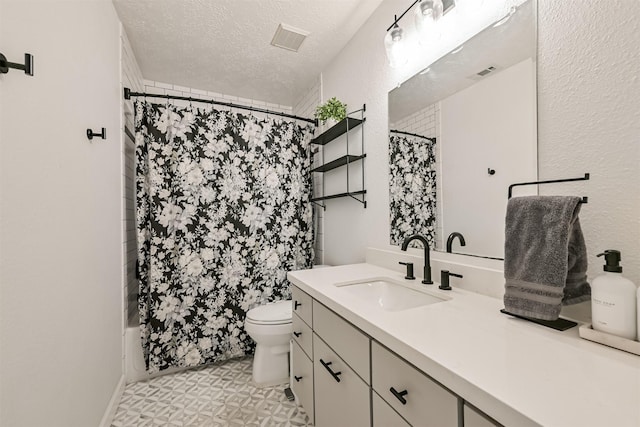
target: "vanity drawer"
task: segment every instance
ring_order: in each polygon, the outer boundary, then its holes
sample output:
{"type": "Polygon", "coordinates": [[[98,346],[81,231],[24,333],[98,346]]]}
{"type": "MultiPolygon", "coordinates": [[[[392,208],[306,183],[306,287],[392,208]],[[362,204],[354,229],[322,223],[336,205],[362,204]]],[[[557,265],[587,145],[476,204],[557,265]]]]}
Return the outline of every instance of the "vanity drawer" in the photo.
{"type": "Polygon", "coordinates": [[[397,356],[376,342],[372,342],[372,388],[404,418],[411,424],[416,426],[457,427],[458,423],[457,404],[457,397],[397,356]],[[396,394],[391,391],[392,387],[396,394]]]}
{"type": "Polygon", "coordinates": [[[370,339],[360,331],[349,323],[318,302],[314,300],[313,305],[314,319],[313,328],[314,332],[320,336],[367,384],[370,384],[370,339]]]}
{"type": "Polygon", "coordinates": [[[313,369],[313,364],[310,358],[304,353],[299,345],[294,342],[292,346],[292,370],[291,387],[297,399],[297,403],[302,406],[312,422],[314,420],[313,369]]]}
{"type": "Polygon", "coordinates": [[[315,403],[316,427],[370,427],[370,388],[341,358],[314,333],[313,339],[314,353],[314,363],[315,403]]]}
{"type": "Polygon", "coordinates": [[[374,391],[372,394],[373,416],[373,427],[410,427],[410,425],[395,411],[374,391]]]}
{"type": "Polygon", "coordinates": [[[297,314],[307,325],[312,326],[312,298],[307,294],[298,288],[292,285],[291,289],[292,295],[292,305],[293,313],[297,314]]]}
{"type": "Polygon", "coordinates": [[[313,356],[312,349],[312,331],[310,327],[303,321],[302,321],[298,315],[294,313],[292,317],[292,336],[295,342],[298,343],[301,348],[307,356],[311,358],[313,356]]]}

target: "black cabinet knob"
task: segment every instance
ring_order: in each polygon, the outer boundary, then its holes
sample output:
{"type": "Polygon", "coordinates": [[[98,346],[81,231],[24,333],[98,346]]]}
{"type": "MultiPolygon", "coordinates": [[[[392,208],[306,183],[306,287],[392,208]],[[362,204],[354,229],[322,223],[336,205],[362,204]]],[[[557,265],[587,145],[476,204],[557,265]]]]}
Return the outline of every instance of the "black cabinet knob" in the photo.
{"type": "Polygon", "coordinates": [[[294,310],[297,310],[298,307],[302,305],[302,304],[297,301],[295,301],[294,304],[294,310]]]}
{"type": "Polygon", "coordinates": [[[301,376],[294,376],[295,381],[298,382],[304,377],[301,376]]]}
{"type": "Polygon", "coordinates": [[[302,332],[296,332],[294,331],[293,333],[295,337],[300,337],[302,334],[302,332]]]}

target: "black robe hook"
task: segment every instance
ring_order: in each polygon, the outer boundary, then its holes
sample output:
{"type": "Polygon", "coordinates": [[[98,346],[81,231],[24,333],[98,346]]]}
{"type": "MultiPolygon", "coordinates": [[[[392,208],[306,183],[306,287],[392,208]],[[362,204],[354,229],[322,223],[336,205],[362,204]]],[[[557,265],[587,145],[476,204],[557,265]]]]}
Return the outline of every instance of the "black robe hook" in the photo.
{"type": "Polygon", "coordinates": [[[103,128],[101,129],[101,133],[97,133],[89,129],[86,130],[86,134],[88,139],[92,141],[93,137],[101,137],[102,139],[106,139],[106,130],[107,129],[103,128]]]}

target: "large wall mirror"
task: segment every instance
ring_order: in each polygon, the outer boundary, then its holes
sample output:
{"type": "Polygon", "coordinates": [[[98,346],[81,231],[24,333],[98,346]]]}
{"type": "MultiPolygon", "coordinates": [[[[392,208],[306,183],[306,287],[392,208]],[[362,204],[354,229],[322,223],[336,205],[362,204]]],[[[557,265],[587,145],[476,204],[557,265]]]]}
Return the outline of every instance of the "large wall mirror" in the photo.
{"type": "Polygon", "coordinates": [[[535,181],[537,177],[536,52],[537,42],[536,0],[528,0],[512,10],[508,16],[490,26],[393,90],[389,94],[390,225],[392,245],[400,245],[405,237],[418,232],[427,237],[433,250],[445,251],[449,245],[451,252],[493,258],[504,258],[504,222],[509,184],[520,182],[535,181]]]}

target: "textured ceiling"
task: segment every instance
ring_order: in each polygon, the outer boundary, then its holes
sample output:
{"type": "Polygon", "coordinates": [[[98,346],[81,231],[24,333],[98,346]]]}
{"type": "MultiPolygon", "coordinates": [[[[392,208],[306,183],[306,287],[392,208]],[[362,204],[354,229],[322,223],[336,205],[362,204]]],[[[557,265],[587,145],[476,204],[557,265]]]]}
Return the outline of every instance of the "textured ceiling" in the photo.
{"type": "Polygon", "coordinates": [[[147,79],[286,105],[293,105],[313,83],[321,71],[344,46],[383,0],[114,0],[115,6],[131,43],[143,75],[147,79]],[[269,44],[280,22],[311,32],[297,53],[275,47],[269,44]]]}

